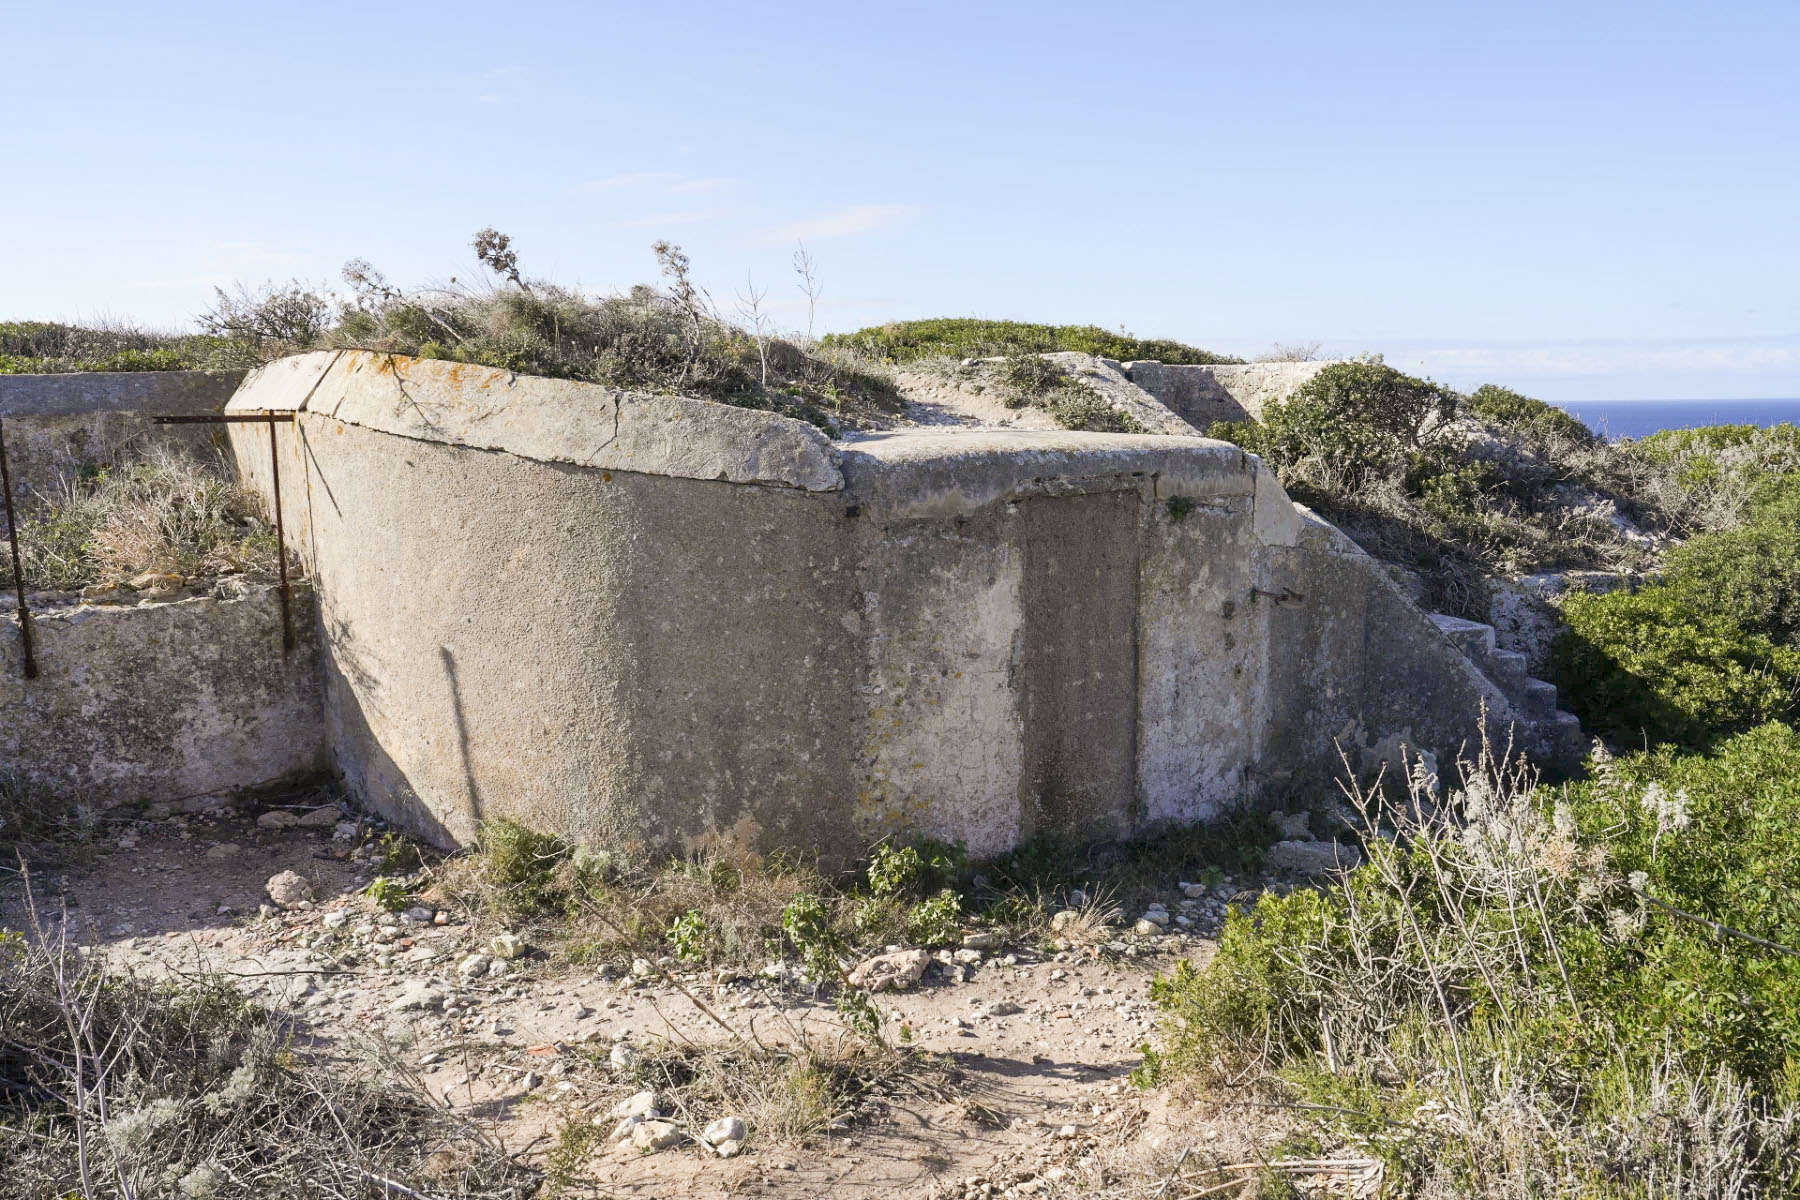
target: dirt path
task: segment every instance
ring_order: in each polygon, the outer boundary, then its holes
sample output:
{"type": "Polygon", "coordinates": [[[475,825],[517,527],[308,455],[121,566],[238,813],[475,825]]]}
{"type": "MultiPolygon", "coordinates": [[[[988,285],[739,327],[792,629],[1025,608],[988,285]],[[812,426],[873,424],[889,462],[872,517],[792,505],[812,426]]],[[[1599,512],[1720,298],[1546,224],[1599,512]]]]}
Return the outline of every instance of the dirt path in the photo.
{"type": "MultiPolygon", "coordinates": [[[[889,1035],[935,1055],[943,1079],[919,1092],[875,1098],[849,1124],[801,1146],[750,1138],[739,1156],[724,1161],[698,1140],[654,1155],[604,1144],[612,1107],[625,1090],[610,1062],[667,1043],[729,1044],[735,1037],[781,1047],[840,1035],[836,1012],[793,981],[707,971],[667,979],[659,968],[575,967],[527,944],[512,958],[492,953],[495,930],[450,911],[385,912],[363,894],[374,868],[330,828],[260,828],[251,817],[222,813],[135,823],[129,832],[33,878],[40,919],[51,929],[66,910],[68,937],[103,949],[116,964],[154,977],[225,971],[245,993],[292,1014],[298,1039],[326,1053],[354,1054],[377,1034],[436,1098],[484,1118],[507,1147],[540,1164],[566,1125],[601,1127],[580,1168],[588,1183],[568,1191],[634,1196],[946,1196],[1047,1193],[1097,1162],[1197,1136],[1190,1114],[1170,1113],[1126,1079],[1155,1023],[1148,984],[1172,956],[1120,957],[1006,947],[933,965],[915,990],[875,996],[889,1035]],[[309,879],[315,899],[287,912],[269,905],[264,885],[283,870],[309,879]]],[[[0,920],[17,929],[28,921],[15,888],[0,909],[0,920]]],[[[1209,1129],[1205,1136],[1233,1143],[1258,1131],[1209,1129]]],[[[1211,942],[1170,938],[1192,956],[1209,954],[1211,942]]],[[[723,1113],[691,1114],[693,1129],[723,1113]]]]}

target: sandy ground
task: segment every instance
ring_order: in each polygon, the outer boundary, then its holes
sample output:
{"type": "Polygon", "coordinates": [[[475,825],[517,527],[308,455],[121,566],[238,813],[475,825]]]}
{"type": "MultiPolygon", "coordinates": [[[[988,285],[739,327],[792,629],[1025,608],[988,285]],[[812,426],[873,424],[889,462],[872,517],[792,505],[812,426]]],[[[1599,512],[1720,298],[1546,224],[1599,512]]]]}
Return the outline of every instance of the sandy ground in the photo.
{"type": "MultiPolygon", "coordinates": [[[[539,1162],[564,1120],[612,1126],[607,1114],[622,1092],[605,1065],[615,1044],[647,1049],[665,1040],[719,1043],[750,1036],[772,1044],[839,1036],[835,1013],[800,985],[721,972],[635,977],[624,966],[575,967],[533,947],[471,978],[458,969],[472,953],[488,951],[496,928],[451,911],[399,918],[378,908],[362,893],[374,869],[329,828],[260,829],[254,815],[222,812],[107,828],[107,839],[32,878],[39,923],[52,931],[65,912],[69,937],[101,948],[120,966],[159,977],[209,968],[231,974],[245,992],[292,1015],[298,1039],[328,1052],[383,1034],[434,1095],[485,1120],[508,1148],[539,1162]],[[310,881],[315,900],[290,912],[269,907],[264,884],[282,870],[310,881]]],[[[752,1132],[741,1155],[724,1161],[698,1142],[653,1154],[597,1145],[583,1168],[601,1195],[950,1196],[1060,1192],[1099,1163],[1152,1155],[1177,1143],[1230,1154],[1276,1135],[1270,1128],[1203,1122],[1131,1087],[1127,1078],[1155,1024],[1148,984],[1181,953],[1205,958],[1213,944],[1202,937],[1165,938],[1169,948],[1138,957],[1000,946],[965,964],[935,963],[914,991],[875,997],[892,1037],[905,1026],[913,1045],[941,1056],[944,1086],[867,1105],[849,1125],[803,1145],[770,1143],[752,1132]]],[[[16,887],[0,907],[0,920],[17,929],[29,920],[16,887]]],[[[723,1114],[693,1114],[695,1125],[723,1114]]]]}

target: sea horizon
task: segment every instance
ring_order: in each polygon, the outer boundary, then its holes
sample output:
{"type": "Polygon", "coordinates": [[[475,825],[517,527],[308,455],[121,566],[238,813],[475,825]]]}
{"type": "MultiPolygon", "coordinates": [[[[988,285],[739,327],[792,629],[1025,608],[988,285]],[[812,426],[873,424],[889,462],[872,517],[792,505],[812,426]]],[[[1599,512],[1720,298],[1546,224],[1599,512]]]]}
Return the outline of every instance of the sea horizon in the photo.
{"type": "Polygon", "coordinates": [[[1596,402],[1569,402],[1557,404],[1597,433],[1609,438],[1642,437],[1664,430],[1720,424],[1748,424],[1766,427],[1783,423],[1800,424],[1800,397],[1780,399],[1643,399],[1596,402]]]}

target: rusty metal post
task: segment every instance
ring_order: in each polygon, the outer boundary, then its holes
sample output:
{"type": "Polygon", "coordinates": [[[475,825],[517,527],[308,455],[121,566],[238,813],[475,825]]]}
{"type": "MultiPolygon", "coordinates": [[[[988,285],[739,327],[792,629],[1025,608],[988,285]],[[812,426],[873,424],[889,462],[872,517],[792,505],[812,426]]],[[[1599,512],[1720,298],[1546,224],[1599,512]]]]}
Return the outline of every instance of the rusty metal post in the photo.
{"type": "Polygon", "coordinates": [[[0,492],[4,492],[4,505],[11,551],[11,563],[14,577],[18,619],[20,623],[24,678],[30,680],[38,677],[38,669],[35,661],[29,612],[27,607],[18,533],[4,439],[4,421],[0,418],[0,492]]]}
{"type": "Polygon", "coordinates": [[[295,642],[291,613],[290,588],[286,558],[276,422],[270,421],[268,425],[271,456],[273,500],[278,546],[280,586],[279,591],[283,630],[283,652],[285,657],[293,651],[295,642]]]}

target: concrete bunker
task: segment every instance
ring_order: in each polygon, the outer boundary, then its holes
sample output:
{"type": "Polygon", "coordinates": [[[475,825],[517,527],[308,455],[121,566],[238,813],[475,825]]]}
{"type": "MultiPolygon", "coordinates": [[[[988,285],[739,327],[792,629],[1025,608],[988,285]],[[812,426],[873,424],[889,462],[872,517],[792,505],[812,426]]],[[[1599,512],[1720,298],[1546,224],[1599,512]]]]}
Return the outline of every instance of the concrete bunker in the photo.
{"type": "MultiPolygon", "coordinates": [[[[326,747],[334,768],[362,802],[438,842],[467,841],[481,820],[503,815],[619,850],[677,848],[717,834],[845,859],[886,833],[924,832],[990,855],[1043,832],[1101,838],[1213,815],[1229,804],[1334,773],[1340,747],[1393,759],[1401,746],[1452,756],[1487,718],[1545,759],[1567,758],[1572,722],[1468,633],[1435,624],[1343,535],[1294,505],[1253,455],[1201,437],[907,428],[834,440],[801,422],[719,404],[358,350],[284,358],[250,375],[229,407],[295,414],[279,431],[287,525],[315,588],[326,747]]],[[[244,477],[269,492],[266,432],[232,431],[244,477]]]]}

